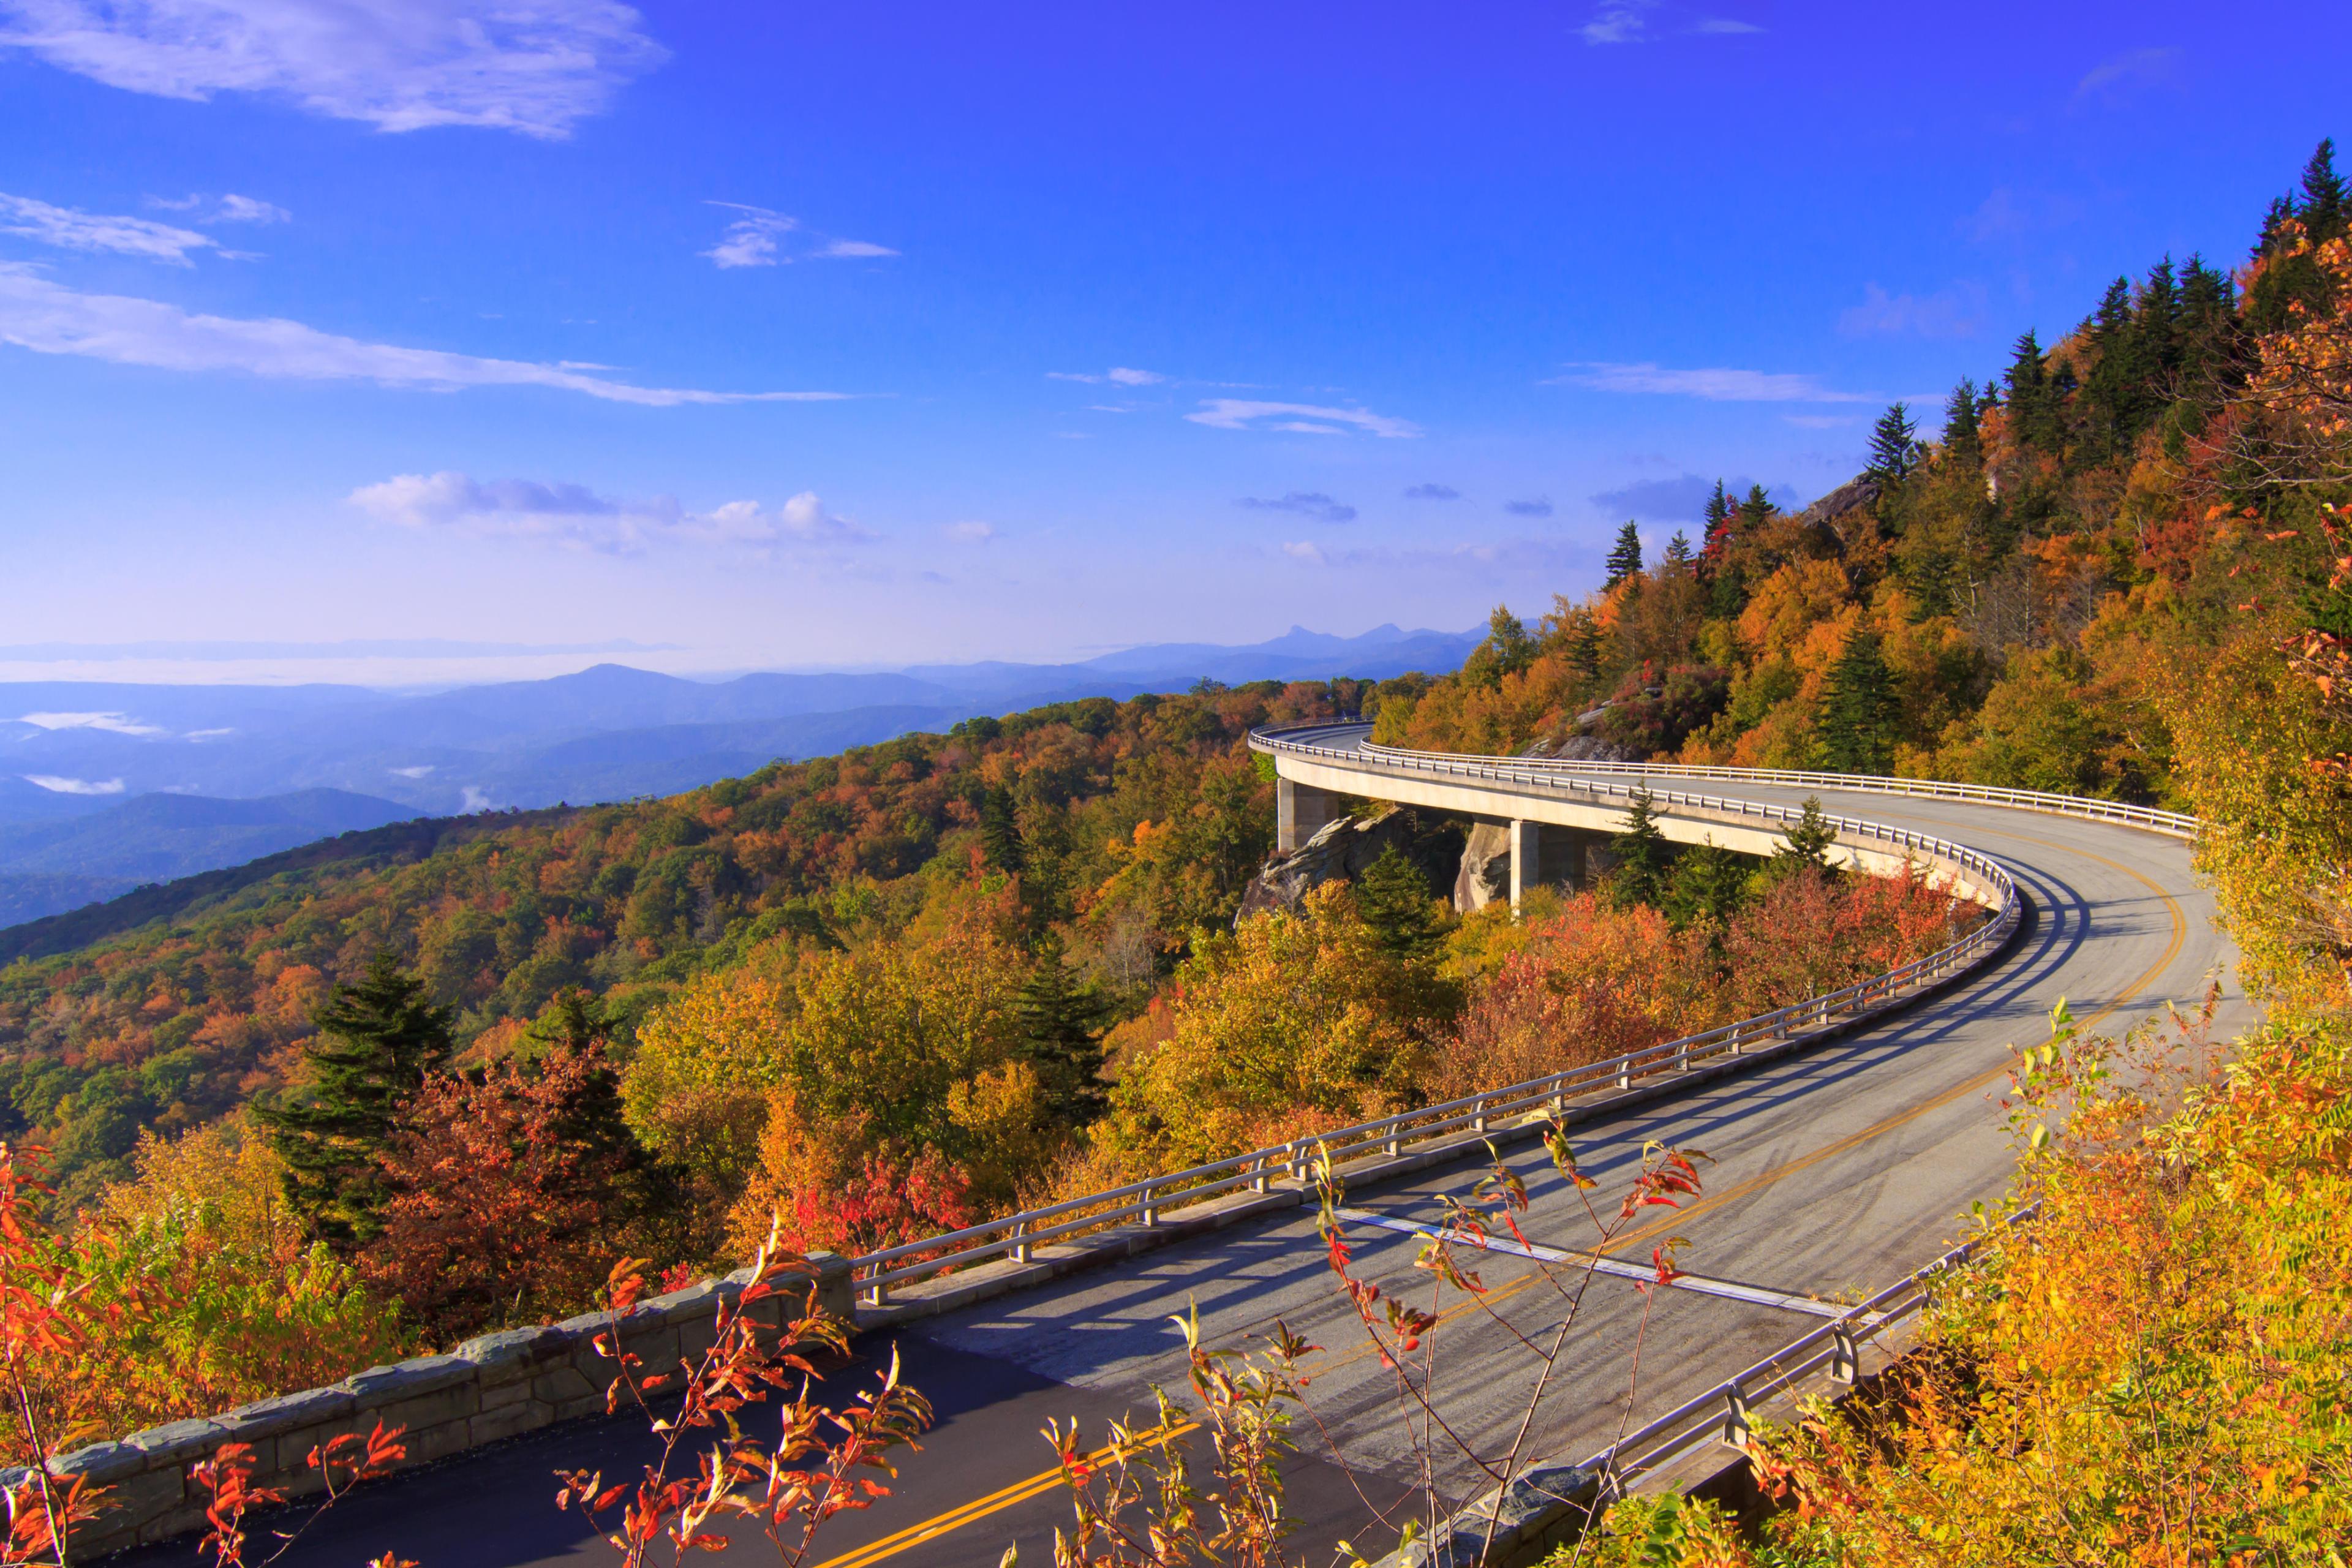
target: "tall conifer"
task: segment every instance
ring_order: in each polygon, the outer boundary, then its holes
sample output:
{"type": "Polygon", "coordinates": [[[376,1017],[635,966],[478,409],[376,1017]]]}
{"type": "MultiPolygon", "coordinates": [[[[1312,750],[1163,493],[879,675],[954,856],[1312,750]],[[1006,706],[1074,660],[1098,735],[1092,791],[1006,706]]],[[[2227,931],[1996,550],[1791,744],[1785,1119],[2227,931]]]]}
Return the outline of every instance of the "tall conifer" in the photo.
{"type": "Polygon", "coordinates": [[[340,985],[312,1017],[317,1033],[302,1046],[304,1078],[294,1098],[257,1110],[282,1162],[285,1195],[310,1235],[345,1250],[373,1237],[387,1192],[377,1158],[389,1148],[400,1111],[429,1074],[446,1065],[453,1050],[447,1011],[430,1005],[422,983],[401,971],[392,952],[378,952],[358,983],[340,985]]]}
{"type": "Polygon", "coordinates": [[[1898,484],[1908,479],[1918,461],[1919,451],[1915,423],[1910,420],[1906,405],[1899,400],[1885,410],[1874,430],[1866,474],[1884,484],[1898,484]]]}
{"type": "Polygon", "coordinates": [[[1630,519],[1621,530],[1606,563],[1607,574],[1605,586],[1613,587],[1640,573],[1643,564],[1641,541],[1637,523],[1630,519]]]}
{"type": "Polygon", "coordinates": [[[1892,766],[1897,712],[1892,679],[1876,633],[1859,622],[1849,633],[1838,658],[1830,669],[1816,735],[1821,766],[1831,771],[1885,774],[1892,766]]]}

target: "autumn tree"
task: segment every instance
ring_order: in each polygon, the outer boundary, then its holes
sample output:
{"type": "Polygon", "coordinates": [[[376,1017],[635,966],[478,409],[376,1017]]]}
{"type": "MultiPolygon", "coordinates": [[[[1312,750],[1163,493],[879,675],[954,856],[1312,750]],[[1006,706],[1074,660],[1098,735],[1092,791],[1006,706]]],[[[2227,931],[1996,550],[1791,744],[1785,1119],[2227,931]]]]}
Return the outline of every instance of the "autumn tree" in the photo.
{"type": "Polygon", "coordinates": [[[558,1046],[531,1064],[511,1059],[480,1072],[433,1074],[411,1099],[380,1162],[383,1191],[374,1236],[360,1258],[363,1273],[446,1342],[488,1328],[538,1321],[583,1310],[622,1252],[620,1184],[627,1156],[604,1135],[597,1105],[610,1097],[610,1072],[597,1050],[558,1046]]]}
{"type": "Polygon", "coordinates": [[[295,1094],[259,1113],[284,1165],[286,1195],[311,1234],[346,1250],[373,1237],[386,1194],[380,1161],[392,1143],[402,1108],[452,1053],[448,1012],[430,1005],[421,983],[403,972],[393,953],[382,952],[357,983],[339,985],[331,1000],[312,1016],[317,1033],[302,1048],[302,1077],[295,1094]]]}

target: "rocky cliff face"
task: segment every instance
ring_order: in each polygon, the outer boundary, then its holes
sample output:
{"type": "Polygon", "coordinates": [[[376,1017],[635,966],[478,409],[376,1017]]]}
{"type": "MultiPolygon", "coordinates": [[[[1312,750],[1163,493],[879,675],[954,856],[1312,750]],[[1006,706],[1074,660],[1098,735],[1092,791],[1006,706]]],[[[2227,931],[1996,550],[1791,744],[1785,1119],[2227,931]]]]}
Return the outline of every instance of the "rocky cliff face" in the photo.
{"type": "Polygon", "coordinates": [[[1434,889],[1452,868],[1464,834],[1459,826],[1400,807],[1370,818],[1341,817],[1326,825],[1296,851],[1270,858],[1245,891],[1236,916],[1236,923],[1253,914],[1294,907],[1313,889],[1331,880],[1353,880],[1391,847],[1419,866],[1434,889]]]}

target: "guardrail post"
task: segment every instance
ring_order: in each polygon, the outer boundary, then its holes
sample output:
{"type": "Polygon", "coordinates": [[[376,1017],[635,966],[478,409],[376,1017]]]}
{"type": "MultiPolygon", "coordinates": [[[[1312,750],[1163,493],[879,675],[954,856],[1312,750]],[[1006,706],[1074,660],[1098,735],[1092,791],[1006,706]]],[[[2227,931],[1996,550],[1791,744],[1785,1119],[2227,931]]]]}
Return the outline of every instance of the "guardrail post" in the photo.
{"type": "Polygon", "coordinates": [[[1148,1186],[1140,1196],[1141,1209],[1139,1219],[1142,1226],[1151,1227],[1158,1224],[1158,1212],[1155,1189],[1148,1186]]]}
{"type": "Polygon", "coordinates": [[[867,1305],[880,1307],[887,1304],[887,1285],[877,1277],[867,1284],[864,1292],[864,1299],[867,1305]]]}
{"type": "Polygon", "coordinates": [[[1859,1368],[1858,1344],[1848,1324],[1840,1321],[1832,1331],[1832,1350],[1827,1373],[1832,1381],[1849,1385],[1857,1383],[1859,1368]]]}
{"type": "Polygon", "coordinates": [[[1621,1060],[1617,1087],[1622,1090],[1629,1090],[1633,1082],[1633,1069],[1630,1058],[1621,1060]]]}
{"type": "Polygon", "coordinates": [[[1027,1238],[1029,1226],[1025,1219],[1015,1221],[1012,1233],[1015,1239],[1012,1251],[1012,1257],[1016,1263],[1025,1264],[1032,1261],[1033,1249],[1027,1238]]]}
{"type": "Polygon", "coordinates": [[[1748,1406],[1743,1391],[1735,1384],[1724,1390],[1727,1407],[1721,1431],[1721,1440],[1725,1445],[1744,1451],[1748,1447],[1751,1433],[1748,1406]]]}
{"type": "Polygon", "coordinates": [[[1484,1135],[1488,1130],[1487,1104],[1482,1096],[1475,1105],[1472,1125],[1474,1132],[1484,1135]]]}
{"type": "Polygon", "coordinates": [[[1261,1194],[1270,1191],[1272,1177],[1272,1168],[1269,1161],[1261,1160],[1252,1179],[1252,1189],[1261,1194]]]}

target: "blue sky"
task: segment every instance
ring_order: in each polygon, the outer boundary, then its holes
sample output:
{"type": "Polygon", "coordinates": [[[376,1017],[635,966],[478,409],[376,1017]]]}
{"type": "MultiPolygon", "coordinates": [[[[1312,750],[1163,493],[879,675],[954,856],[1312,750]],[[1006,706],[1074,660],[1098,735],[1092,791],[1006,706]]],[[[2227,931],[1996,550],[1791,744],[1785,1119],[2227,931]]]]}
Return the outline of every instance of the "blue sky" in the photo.
{"type": "MultiPolygon", "coordinates": [[[[1630,512],[1661,542],[1716,475],[1810,499],[1852,474],[1877,409],[1999,369],[2017,331],[2070,327],[2113,275],[2196,250],[2233,266],[2341,103],[2352,11],[2323,6],[1690,5],[625,5],[582,0],[0,0],[0,444],[8,645],[441,638],[504,645],[659,644],[632,662],[687,670],[1084,655],[1147,639],[1256,640],[1287,626],[1473,625],[1498,599],[1531,614],[1594,583],[1611,534],[1630,512]]],[[[0,650],[0,678],[546,673],[593,658],[111,659],[0,650]]]]}

